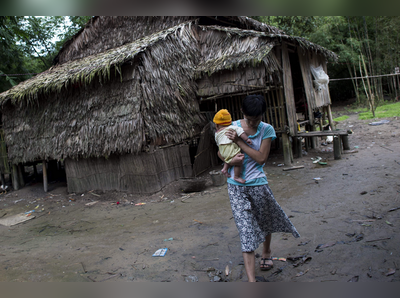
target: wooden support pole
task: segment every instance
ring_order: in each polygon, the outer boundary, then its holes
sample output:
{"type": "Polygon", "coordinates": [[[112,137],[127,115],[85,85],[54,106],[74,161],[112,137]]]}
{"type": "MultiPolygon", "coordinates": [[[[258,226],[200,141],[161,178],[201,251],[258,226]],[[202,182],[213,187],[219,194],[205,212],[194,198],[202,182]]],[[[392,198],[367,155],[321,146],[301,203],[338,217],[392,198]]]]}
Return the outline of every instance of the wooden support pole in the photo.
{"type": "Polygon", "coordinates": [[[292,165],[291,160],[291,147],[289,137],[286,133],[282,133],[282,142],[284,158],[284,163],[286,166],[290,166],[292,165]]]}
{"type": "MultiPolygon", "coordinates": [[[[316,137],[312,137],[310,138],[311,144],[311,148],[313,149],[317,148],[317,139],[316,137]]],[[[311,125],[311,131],[315,131],[315,125],[311,125]]]]}
{"type": "Polygon", "coordinates": [[[18,164],[18,175],[20,189],[21,188],[25,186],[24,175],[24,166],[22,164],[18,164]]]}
{"type": "Polygon", "coordinates": [[[333,140],[334,154],[334,159],[336,160],[341,159],[341,149],[342,151],[341,145],[341,141],[339,136],[334,136],[333,140]]]}
{"type": "Polygon", "coordinates": [[[332,130],[336,129],[335,128],[333,124],[333,120],[332,116],[331,107],[329,104],[327,107],[328,118],[329,124],[332,130]]]}
{"type": "MultiPolygon", "coordinates": [[[[323,111],[321,120],[322,122],[322,127],[326,126],[325,125],[326,119],[328,113],[327,111],[327,107],[323,107],[322,111],[323,111]]],[[[323,129],[324,128],[320,129],[323,130],[323,129]]]]}
{"type": "Polygon", "coordinates": [[[5,185],[5,177],[3,173],[0,174],[1,183],[4,187],[5,185]]]}
{"type": "Polygon", "coordinates": [[[43,180],[44,192],[47,192],[48,190],[48,184],[47,173],[46,162],[47,161],[43,160],[42,165],[43,171],[42,169],[43,173],[43,180]]]}
{"type": "Polygon", "coordinates": [[[348,137],[349,136],[343,136],[345,135],[341,136],[343,145],[343,149],[346,150],[350,150],[349,142],[348,137]]]}
{"type": "Polygon", "coordinates": [[[299,158],[303,157],[302,156],[302,138],[298,137],[294,137],[295,143],[296,156],[299,158]]]}
{"type": "Polygon", "coordinates": [[[35,181],[37,181],[38,175],[36,164],[33,164],[34,177],[35,181]]]}
{"type": "Polygon", "coordinates": [[[13,164],[12,167],[12,181],[13,189],[15,190],[19,190],[20,188],[18,174],[18,169],[17,165],[13,164]]]}
{"type": "Polygon", "coordinates": [[[295,136],[293,139],[293,147],[295,152],[294,153],[296,154],[294,154],[296,158],[298,157],[297,150],[297,139],[295,136]]]}

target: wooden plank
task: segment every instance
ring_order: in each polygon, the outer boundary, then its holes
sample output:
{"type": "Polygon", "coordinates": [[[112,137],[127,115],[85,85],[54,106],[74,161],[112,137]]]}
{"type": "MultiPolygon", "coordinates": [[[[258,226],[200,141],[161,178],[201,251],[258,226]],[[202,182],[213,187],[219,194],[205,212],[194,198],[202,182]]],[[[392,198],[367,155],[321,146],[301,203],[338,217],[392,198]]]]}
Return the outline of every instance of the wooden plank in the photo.
{"type": "Polygon", "coordinates": [[[285,106],[282,94],[282,92],[281,88],[277,85],[275,83],[275,88],[276,95],[278,99],[279,108],[280,114],[280,130],[283,130],[286,124],[286,119],[285,106]]]}
{"type": "Polygon", "coordinates": [[[310,120],[310,124],[313,125],[314,123],[313,109],[316,107],[315,98],[314,88],[312,78],[310,67],[309,57],[307,52],[299,47],[298,50],[298,54],[303,81],[304,87],[305,90],[309,116],[308,119],[310,120]]]}
{"type": "Polygon", "coordinates": [[[263,121],[267,123],[271,123],[270,121],[270,117],[268,111],[268,101],[267,94],[264,90],[263,94],[264,92],[264,98],[266,102],[266,108],[267,106],[266,111],[264,117],[265,120],[263,121]]]}
{"type": "Polygon", "coordinates": [[[48,182],[47,169],[46,165],[47,163],[44,159],[42,163],[43,180],[44,192],[47,192],[48,190],[48,182]]]}
{"type": "Polygon", "coordinates": [[[272,110],[272,106],[270,96],[270,91],[271,93],[270,89],[266,94],[267,94],[267,112],[269,117],[269,121],[268,123],[272,125],[273,125],[273,119],[272,110]]]}
{"type": "Polygon", "coordinates": [[[289,131],[291,135],[296,135],[297,129],[296,114],[294,94],[293,83],[292,78],[290,61],[286,43],[282,43],[282,60],[283,76],[284,88],[286,107],[288,117],[289,131]]]}
{"type": "Polygon", "coordinates": [[[332,130],[334,127],[334,126],[332,114],[330,105],[328,105],[326,109],[327,109],[328,118],[329,124],[332,130]]]}
{"type": "Polygon", "coordinates": [[[287,171],[292,170],[300,169],[304,168],[304,165],[300,165],[302,166],[294,166],[286,168],[283,168],[283,171],[287,171]]]}
{"type": "Polygon", "coordinates": [[[302,137],[310,137],[327,136],[347,136],[349,132],[345,131],[312,131],[310,132],[302,132],[297,134],[297,136],[302,137]]]}
{"type": "Polygon", "coordinates": [[[347,154],[358,153],[358,150],[343,150],[343,154],[347,154]]]}
{"type": "Polygon", "coordinates": [[[270,93],[273,111],[273,115],[276,117],[274,117],[272,126],[274,127],[278,127],[279,126],[278,121],[279,123],[279,116],[277,112],[277,107],[275,98],[274,94],[274,90],[273,89],[268,93],[270,93]]]}
{"type": "Polygon", "coordinates": [[[290,166],[292,165],[291,160],[291,146],[290,144],[289,137],[286,133],[282,133],[282,140],[283,150],[284,160],[284,164],[290,166]]]}

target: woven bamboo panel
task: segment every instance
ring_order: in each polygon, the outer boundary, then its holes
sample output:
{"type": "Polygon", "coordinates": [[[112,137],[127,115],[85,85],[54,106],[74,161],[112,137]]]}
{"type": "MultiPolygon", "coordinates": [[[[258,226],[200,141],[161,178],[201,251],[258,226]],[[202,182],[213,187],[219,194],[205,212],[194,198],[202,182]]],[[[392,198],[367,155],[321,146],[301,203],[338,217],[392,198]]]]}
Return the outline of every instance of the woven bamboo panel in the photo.
{"type": "Polygon", "coordinates": [[[139,194],[149,194],[154,193],[160,190],[166,185],[177,180],[181,177],[191,177],[192,171],[188,145],[181,145],[158,150],[151,153],[143,153],[136,155],[131,154],[121,155],[114,155],[107,159],[103,158],[93,158],[77,160],[69,159],[65,160],[65,166],[67,178],[68,192],[81,192],[93,190],[113,190],[139,194]]]}

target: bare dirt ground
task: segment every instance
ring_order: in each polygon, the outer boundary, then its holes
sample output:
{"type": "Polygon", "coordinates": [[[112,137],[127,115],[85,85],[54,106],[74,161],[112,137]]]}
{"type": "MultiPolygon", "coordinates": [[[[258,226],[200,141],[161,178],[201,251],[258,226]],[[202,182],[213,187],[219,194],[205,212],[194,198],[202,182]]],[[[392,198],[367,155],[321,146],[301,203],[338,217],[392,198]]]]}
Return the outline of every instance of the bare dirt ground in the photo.
{"type": "MultiPolygon", "coordinates": [[[[142,196],[113,192],[102,193],[94,191],[81,194],[68,194],[65,183],[50,183],[48,193],[44,193],[40,182],[17,191],[3,192],[0,196],[0,218],[34,210],[34,219],[9,227],[0,224],[1,252],[0,281],[60,281],[67,282],[152,281],[196,281],[205,282],[216,281],[237,282],[246,281],[238,234],[232,215],[227,194],[227,186],[214,187],[210,180],[205,191],[187,194],[180,193],[178,184],[174,183],[160,192],[151,196],[142,196]],[[158,248],[169,248],[164,257],[151,257],[158,248]]],[[[256,269],[256,275],[261,279],[277,282],[287,281],[296,282],[381,282],[400,281],[400,235],[400,119],[390,118],[388,124],[373,126],[368,124],[374,120],[358,120],[355,113],[347,120],[339,123],[337,128],[354,131],[349,137],[350,146],[358,153],[343,154],[341,160],[334,160],[333,152],[321,152],[334,145],[321,146],[294,160],[295,165],[304,165],[303,169],[285,171],[279,166],[283,161],[283,156],[272,152],[265,168],[269,182],[276,198],[301,235],[297,240],[290,234],[278,233],[273,235],[272,249],[274,257],[286,258],[286,261],[274,261],[274,268],[267,272],[256,269]],[[328,165],[314,164],[310,158],[321,157],[328,165]]],[[[260,259],[261,247],[256,251],[257,263],[260,259]]]]}

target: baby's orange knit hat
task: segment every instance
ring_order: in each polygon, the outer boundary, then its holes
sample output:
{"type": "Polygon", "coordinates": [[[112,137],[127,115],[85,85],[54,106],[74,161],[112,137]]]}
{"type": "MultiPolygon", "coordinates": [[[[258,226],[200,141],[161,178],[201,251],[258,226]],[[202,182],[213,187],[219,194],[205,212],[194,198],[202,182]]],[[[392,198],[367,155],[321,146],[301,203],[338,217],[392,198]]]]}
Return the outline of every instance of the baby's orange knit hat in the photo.
{"type": "Polygon", "coordinates": [[[220,109],[215,115],[213,121],[215,124],[222,125],[230,125],[232,121],[232,119],[230,113],[225,109],[220,109]]]}

